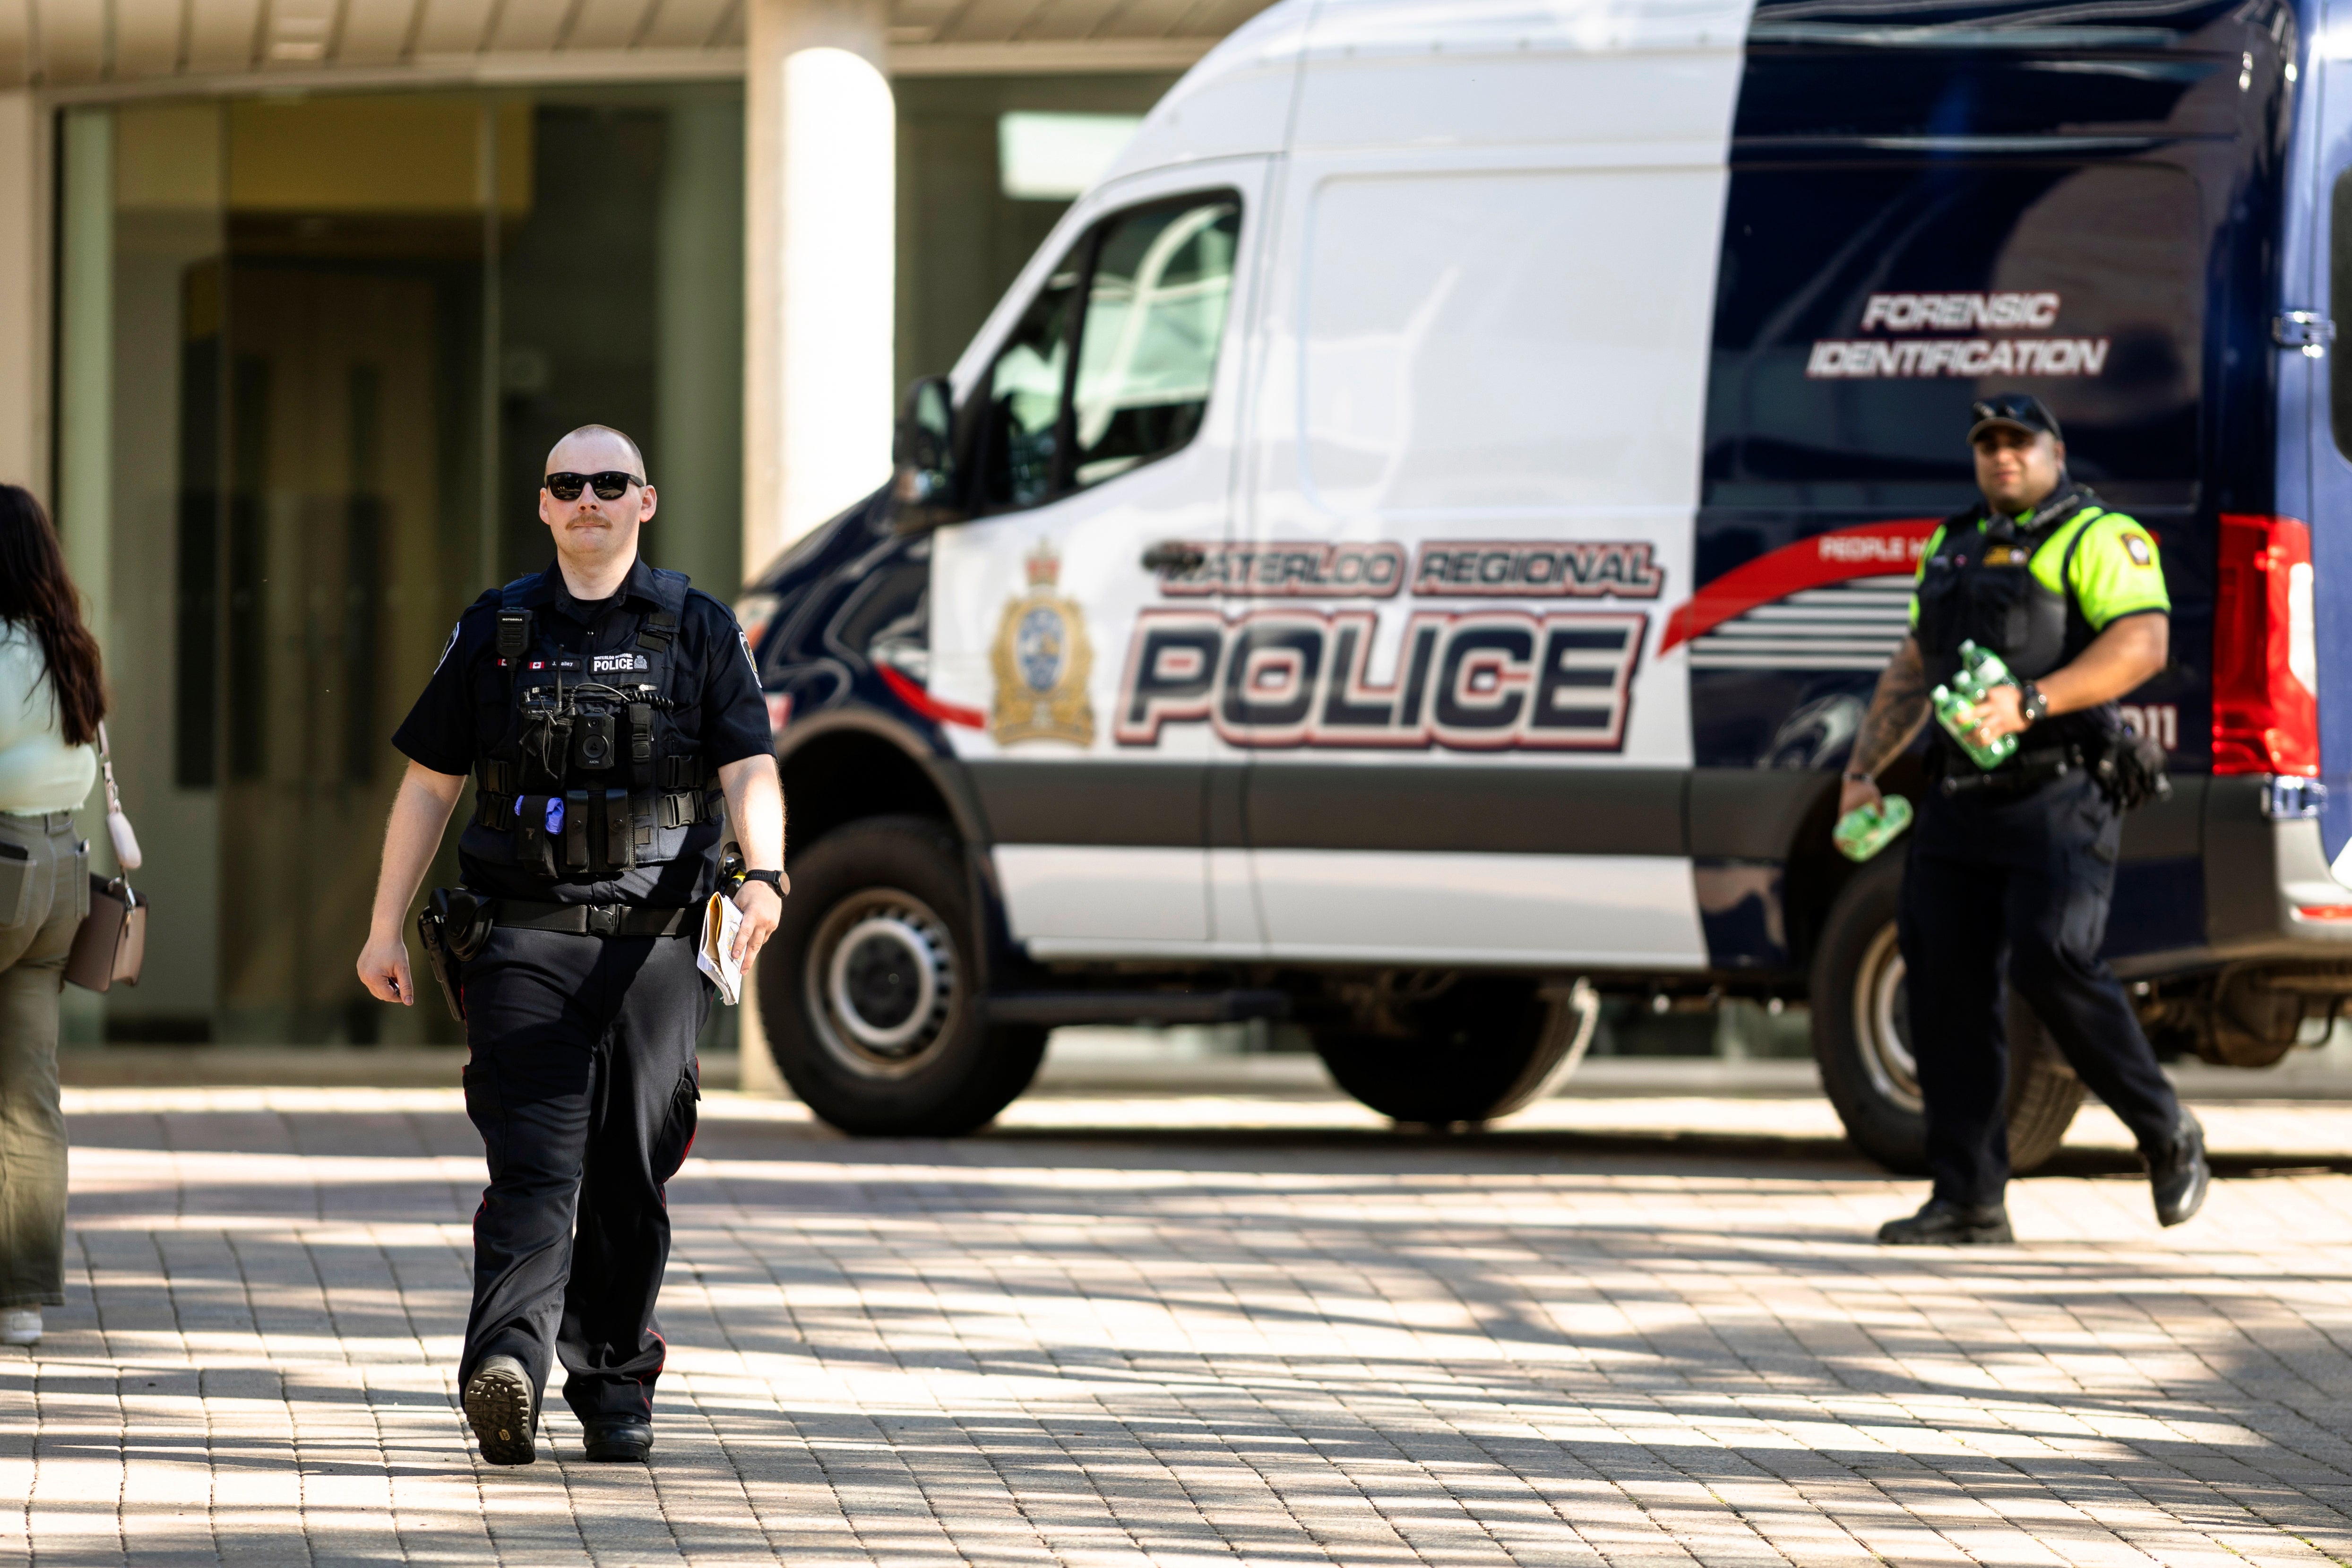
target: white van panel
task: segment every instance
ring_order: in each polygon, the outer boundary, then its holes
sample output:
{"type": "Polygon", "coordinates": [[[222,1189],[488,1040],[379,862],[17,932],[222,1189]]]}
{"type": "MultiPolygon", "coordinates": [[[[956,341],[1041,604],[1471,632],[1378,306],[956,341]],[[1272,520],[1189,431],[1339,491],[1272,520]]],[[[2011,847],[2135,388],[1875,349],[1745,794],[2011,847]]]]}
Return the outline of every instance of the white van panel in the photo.
{"type": "Polygon", "coordinates": [[[1673,5],[1644,0],[1328,0],[1318,8],[1300,90],[1292,149],[1591,144],[1690,141],[1719,147],[1727,142],[1751,5],[1748,0],[1690,0],[1673,5]]]}
{"type": "MultiPolygon", "coordinates": [[[[1441,723],[1347,749],[1328,737],[1267,735],[1252,756],[1252,800],[1293,767],[1337,763],[1427,773],[1433,804],[1460,770],[1534,770],[1559,779],[1561,810],[1575,813],[1576,777],[1617,768],[1678,770],[1691,766],[1687,653],[1662,650],[1667,607],[1691,591],[1715,279],[1746,5],[1699,7],[1661,21],[1683,54],[1661,56],[1608,5],[1402,5],[1348,0],[1318,11],[1260,331],[1241,532],[1265,552],[1325,544],[1390,550],[1411,574],[1390,597],[1334,603],[1330,614],[1374,617],[1370,681],[1389,683],[1418,626],[1641,626],[1622,721],[1571,744],[1560,734],[1450,732],[1441,723]],[[1513,560],[1614,563],[1585,579],[1433,574],[1474,556],[1485,565],[1513,560]]],[[[1687,861],[1658,853],[1470,855],[1415,843],[1410,826],[1358,849],[1256,839],[1251,853],[1270,955],[1338,962],[1519,962],[1700,968],[1706,955],[1687,861]]],[[[1498,669],[1498,702],[1517,671],[1498,669]]]]}
{"type": "Polygon", "coordinates": [[[1306,489],[1314,505],[1338,514],[1421,512],[1459,520],[1499,509],[1696,505],[1715,247],[1727,174],[1718,168],[1455,172],[1328,178],[1313,191],[1304,274],[1299,380],[1306,489]]]}
{"type": "Polygon", "coordinates": [[[1065,939],[1111,941],[1123,949],[1152,943],[1200,944],[1209,934],[1202,852],[1197,849],[1120,847],[1021,845],[996,847],[992,853],[1015,939],[1033,943],[1065,939]]]}
{"type": "Polygon", "coordinates": [[[1283,148],[1298,74],[1298,61],[1311,9],[1299,0],[1262,12],[1225,38],[1155,105],[1134,137],[1100,179],[1097,189],[1134,174],[1162,170],[1207,159],[1279,153],[1283,148]]]}
{"type": "Polygon", "coordinates": [[[1604,963],[1667,968],[1703,968],[1706,954],[1686,859],[1663,857],[1395,853],[1308,850],[1258,850],[1256,856],[1273,959],[1425,963],[1604,963]]]}

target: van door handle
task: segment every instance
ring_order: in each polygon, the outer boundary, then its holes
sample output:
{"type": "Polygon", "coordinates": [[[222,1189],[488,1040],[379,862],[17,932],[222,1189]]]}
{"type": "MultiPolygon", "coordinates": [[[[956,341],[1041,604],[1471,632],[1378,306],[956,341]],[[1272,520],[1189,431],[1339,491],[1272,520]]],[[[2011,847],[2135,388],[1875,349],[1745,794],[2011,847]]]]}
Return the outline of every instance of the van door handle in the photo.
{"type": "Polygon", "coordinates": [[[2324,357],[2336,334],[2336,323],[2321,312],[2307,310],[2288,310],[2275,317],[2273,322],[2273,337],[2282,348],[2298,348],[2309,358],[2324,357]]]}
{"type": "Polygon", "coordinates": [[[1206,552],[1198,546],[1180,541],[1167,541],[1150,547],[1141,557],[1141,564],[1147,571],[1174,574],[1187,574],[1199,569],[1206,563],[1206,552]]]}

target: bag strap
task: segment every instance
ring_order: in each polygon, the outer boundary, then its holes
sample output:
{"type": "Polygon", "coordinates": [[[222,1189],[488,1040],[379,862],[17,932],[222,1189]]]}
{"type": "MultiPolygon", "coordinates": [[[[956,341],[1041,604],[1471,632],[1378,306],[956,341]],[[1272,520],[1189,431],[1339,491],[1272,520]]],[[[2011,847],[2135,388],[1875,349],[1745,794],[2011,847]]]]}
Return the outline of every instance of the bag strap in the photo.
{"type": "Polygon", "coordinates": [[[97,725],[98,746],[109,812],[119,812],[121,808],[120,795],[112,767],[105,721],[101,719],[97,725]]]}
{"type": "Polygon", "coordinates": [[[101,719],[97,725],[98,746],[107,802],[109,835],[114,848],[126,891],[130,890],[127,873],[139,868],[142,861],[136,837],[123,810],[112,764],[105,721],[101,719]]]}

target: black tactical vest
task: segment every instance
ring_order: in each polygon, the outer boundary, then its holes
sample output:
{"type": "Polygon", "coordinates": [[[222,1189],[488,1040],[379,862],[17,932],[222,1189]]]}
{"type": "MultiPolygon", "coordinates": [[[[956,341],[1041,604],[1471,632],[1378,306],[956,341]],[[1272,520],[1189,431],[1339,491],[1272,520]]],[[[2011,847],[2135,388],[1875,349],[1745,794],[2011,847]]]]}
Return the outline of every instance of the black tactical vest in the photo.
{"type": "MultiPolygon", "coordinates": [[[[1995,517],[1980,530],[1983,508],[1972,509],[1946,521],[1937,553],[1925,563],[1917,587],[1918,618],[1915,632],[1929,685],[1948,684],[1961,668],[1960,645],[1967,640],[1998,654],[2021,679],[2038,679],[2074,660],[2096,637],[2069,586],[2052,591],[2033,576],[2032,563],[2078,514],[2088,512],[2083,525],[2066,532],[2058,581],[2070,585],[2073,556],[2103,508],[2086,487],[2064,486],[2022,521],[1995,517]]],[[[2042,721],[2021,739],[2021,751],[2060,741],[2085,739],[2110,731],[2121,723],[2114,703],[2042,721]]]]}
{"type": "Polygon", "coordinates": [[[677,691],[677,641],[689,584],[685,574],[653,569],[657,608],[639,614],[634,635],[608,652],[579,655],[559,649],[522,597],[541,577],[518,578],[498,593],[497,668],[511,685],[505,732],[478,764],[476,813],[460,846],[465,853],[547,878],[614,879],[626,872],[709,852],[724,813],[704,759],[679,739],[670,715],[691,700],[677,691]]]}

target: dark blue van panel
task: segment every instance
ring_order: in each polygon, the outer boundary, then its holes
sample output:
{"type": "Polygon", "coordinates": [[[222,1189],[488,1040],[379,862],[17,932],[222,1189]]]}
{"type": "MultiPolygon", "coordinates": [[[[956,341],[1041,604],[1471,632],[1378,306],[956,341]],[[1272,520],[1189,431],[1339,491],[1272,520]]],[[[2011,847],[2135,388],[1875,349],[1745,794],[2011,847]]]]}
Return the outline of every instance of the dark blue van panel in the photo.
{"type": "MultiPolygon", "coordinates": [[[[1935,521],[1976,500],[1965,435],[1973,399],[2010,388],[2040,395],[2065,425],[2071,471],[2158,534],[2174,604],[2174,668],[2133,697],[2134,719],[2160,729],[2184,772],[2210,765],[2210,673],[2218,514],[2273,510],[2279,447],[2271,342],[2298,23],[2289,7],[2218,4],[1906,7],[1767,0],[1756,9],[1735,125],[1715,317],[1695,575],[1697,584],[1770,582],[1776,599],[1718,591],[1716,610],[1683,629],[1689,635],[1695,758],[1701,767],[1841,767],[1878,671],[1903,632],[1909,563],[1935,521]]],[[[2127,870],[2110,951],[2151,952],[2202,940],[2198,879],[2169,860],[2127,870]]]]}

